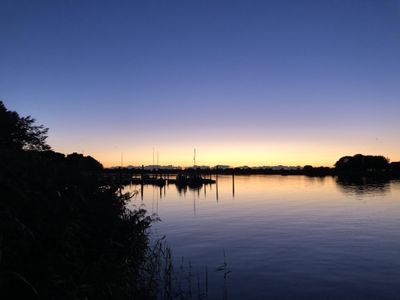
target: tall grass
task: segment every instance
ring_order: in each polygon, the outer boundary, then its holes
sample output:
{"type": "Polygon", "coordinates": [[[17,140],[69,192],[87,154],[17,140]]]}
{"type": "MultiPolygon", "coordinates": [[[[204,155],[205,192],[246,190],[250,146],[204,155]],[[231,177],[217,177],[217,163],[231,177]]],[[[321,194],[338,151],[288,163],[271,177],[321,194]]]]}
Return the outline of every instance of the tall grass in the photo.
{"type": "MultiPolygon", "coordinates": [[[[165,235],[163,237],[155,241],[148,254],[146,261],[146,265],[144,277],[148,278],[148,288],[157,292],[151,295],[156,299],[165,300],[180,299],[178,300],[193,299],[202,300],[215,299],[216,295],[213,295],[210,299],[209,282],[209,273],[208,266],[204,266],[204,271],[193,272],[193,267],[191,261],[186,262],[182,256],[179,264],[173,260],[172,249],[168,246],[165,235]]],[[[224,299],[228,299],[228,291],[227,287],[228,275],[231,271],[228,267],[225,252],[223,250],[223,263],[214,269],[214,271],[221,274],[223,279],[223,285],[221,288],[224,299]]]]}

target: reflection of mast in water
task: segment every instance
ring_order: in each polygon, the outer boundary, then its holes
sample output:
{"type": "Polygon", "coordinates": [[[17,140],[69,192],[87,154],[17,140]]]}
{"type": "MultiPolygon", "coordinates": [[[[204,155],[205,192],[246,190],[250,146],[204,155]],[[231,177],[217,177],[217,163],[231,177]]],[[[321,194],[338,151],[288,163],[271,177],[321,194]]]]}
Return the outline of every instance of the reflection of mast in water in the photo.
{"type": "Polygon", "coordinates": [[[218,172],[216,175],[216,200],[218,203],[218,172]]]}
{"type": "MultiPolygon", "coordinates": [[[[159,199],[158,195],[157,194],[156,203],[156,214],[158,214],[159,199]]],[[[161,187],[160,189],[160,195],[161,193],[161,187]]]]}
{"type": "Polygon", "coordinates": [[[154,213],[158,214],[159,197],[157,192],[156,194],[156,188],[153,184],[152,189],[152,194],[153,192],[152,199],[152,213],[154,213]]]}
{"type": "Polygon", "coordinates": [[[159,198],[158,193],[157,193],[154,185],[152,185],[152,213],[154,213],[158,214],[158,210],[159,198]]]}
{"type": "Polygon", "coordinates": [[[235,196],[235,177],[233,172],[232,174],[232,193],[233,199],[235,196]]]}
{"type": "Polygon", "coordinates": [[[195,195],[195,191],[193,191],[193,208],[194,216],[196,216],[196,202],[195,195]]]}
{"type": "Polygon", "coordinates": [[[154,213],[154,203],[155,195],[154,184],[152,187],[152,213],[154,213]]]}

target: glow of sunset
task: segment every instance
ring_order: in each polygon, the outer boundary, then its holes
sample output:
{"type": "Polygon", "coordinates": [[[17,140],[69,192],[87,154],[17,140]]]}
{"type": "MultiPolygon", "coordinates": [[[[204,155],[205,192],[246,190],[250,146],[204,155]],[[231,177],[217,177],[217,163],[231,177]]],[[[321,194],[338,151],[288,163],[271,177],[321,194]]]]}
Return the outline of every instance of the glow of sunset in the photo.
{"type": "Polygon", "coordinates": [[[397,1],[242,1],[118,1],[80,2],[78,6],[71,1],[27,1],[21,6],[15,0],[0,3],[0,28],[12,28],[2,32],[0,80],[0,98],[9,109],[36,118],[38,123],[50,128],[48,141],[54,150],[65,153],[77,152],[93,156],[107,167],[120,165],[123,152],[123,165],[149,165],[153,163],[153,147],[160,165],[192,166],[193,162],[193,148],[197,149],[197,165],[263,166],[284,165],[332,166],[341,156],[360,153],[387,156],[393,161],[400,161],[399,116],[400,100],[400,7],[397,1]]]}
{"type": "MultiPolygon", "coordinates": [[[[303,166],[307,164],[311,164],[315,166],[332,166],[342,155],[352,155],[358,153],[367,153],[377,155],[383,154],[393,160],[399,159],[398,153],[389,150],[397,145],[393,144],[386,149],[374,139],[369,145],[360,147],[357,142],[348,141],[345,147],[335,145],[334,142],[325,141],[320,144],[311,141],[305,142],[294,141],[292,142],[278,141],[266,143],[261,143],[257,141],[248,141],[244,143],[237,142],[204,144],[199,142],[196,148],[196,165],[200,166],[203,165],[213,166],[218,165],[241,166],[272,166],[276,165],[299,166],[303,166]]],[[[136,166],[153,164],[153,147],[150,145],[143,145],[125,143],[120,143],[120,147],[110,147],[106,146],[102,147],[100,151],[93,148],[81,149],[85,154],[94,156],[102,162],[106,167],[117,166],[121,166],[121,153],[123,166],[131,165],[136,166]]],[[[170,144],[164,144],[159,147],[154,146],[154,163],[157,164],[157,155],[159,165],[170,165],[186,167],[193,165],[193,156],[194,148],[186,145],[177,146],[170,144]]],[[[75,150],[73,146],[62,152],[69,153],[75,150]]]]}

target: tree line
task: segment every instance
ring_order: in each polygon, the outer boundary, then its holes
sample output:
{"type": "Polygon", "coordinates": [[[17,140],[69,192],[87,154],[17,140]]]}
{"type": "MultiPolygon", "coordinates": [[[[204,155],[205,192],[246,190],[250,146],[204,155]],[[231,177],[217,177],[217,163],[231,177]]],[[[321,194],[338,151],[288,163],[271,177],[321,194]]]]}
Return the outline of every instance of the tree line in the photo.
{"type": "Polygon", "coordinates": [[[146,256],[149,251],[149,229],[154,219],[146,214],[144,210],[129,210],[124,206],[130,195],[120,193],[119,186],[105,180],[103,166],[92,157],[74,153],[67,155],[53,151],[46,141],[48,129],[41,125],[37,125],[33,117],[21,117],[17,112],[9,111],[0,100],[0,299],[153,299],[156,288],[146,272],[146,256]]]}

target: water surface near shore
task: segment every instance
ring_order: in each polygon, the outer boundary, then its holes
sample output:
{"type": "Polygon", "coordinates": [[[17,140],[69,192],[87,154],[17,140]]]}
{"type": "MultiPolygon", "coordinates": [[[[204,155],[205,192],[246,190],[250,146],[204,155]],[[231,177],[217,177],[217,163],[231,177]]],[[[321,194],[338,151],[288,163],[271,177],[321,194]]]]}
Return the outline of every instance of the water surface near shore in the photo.
{"type": "MultiPolygon", "coordinates": [[[[218,176],[218,184],[204,186],[199,190],[178,191],[174,184],[163,187],[143,186],[143,200],[140,193],[128,204],[133,207],[143,206],[151,213],[157,213],[162,220],[153,227],[156,236],[166,235],[178,270],[183,256],[185,264],[192,263],[192,274],[199,274],[201,283],[207,266],[210,299],[244,299],[324,299],[395,299],[400,297],[400,181],[384,181],[376,182],[341,180],[332,177],[316,178],[301,176],[218,176]],[[214,270],[226,260],[229,273],[224,280],[223,272],[214,270]]],[[[126,190],[139,190],[141,186],[128,186],[126,190]]]]}

